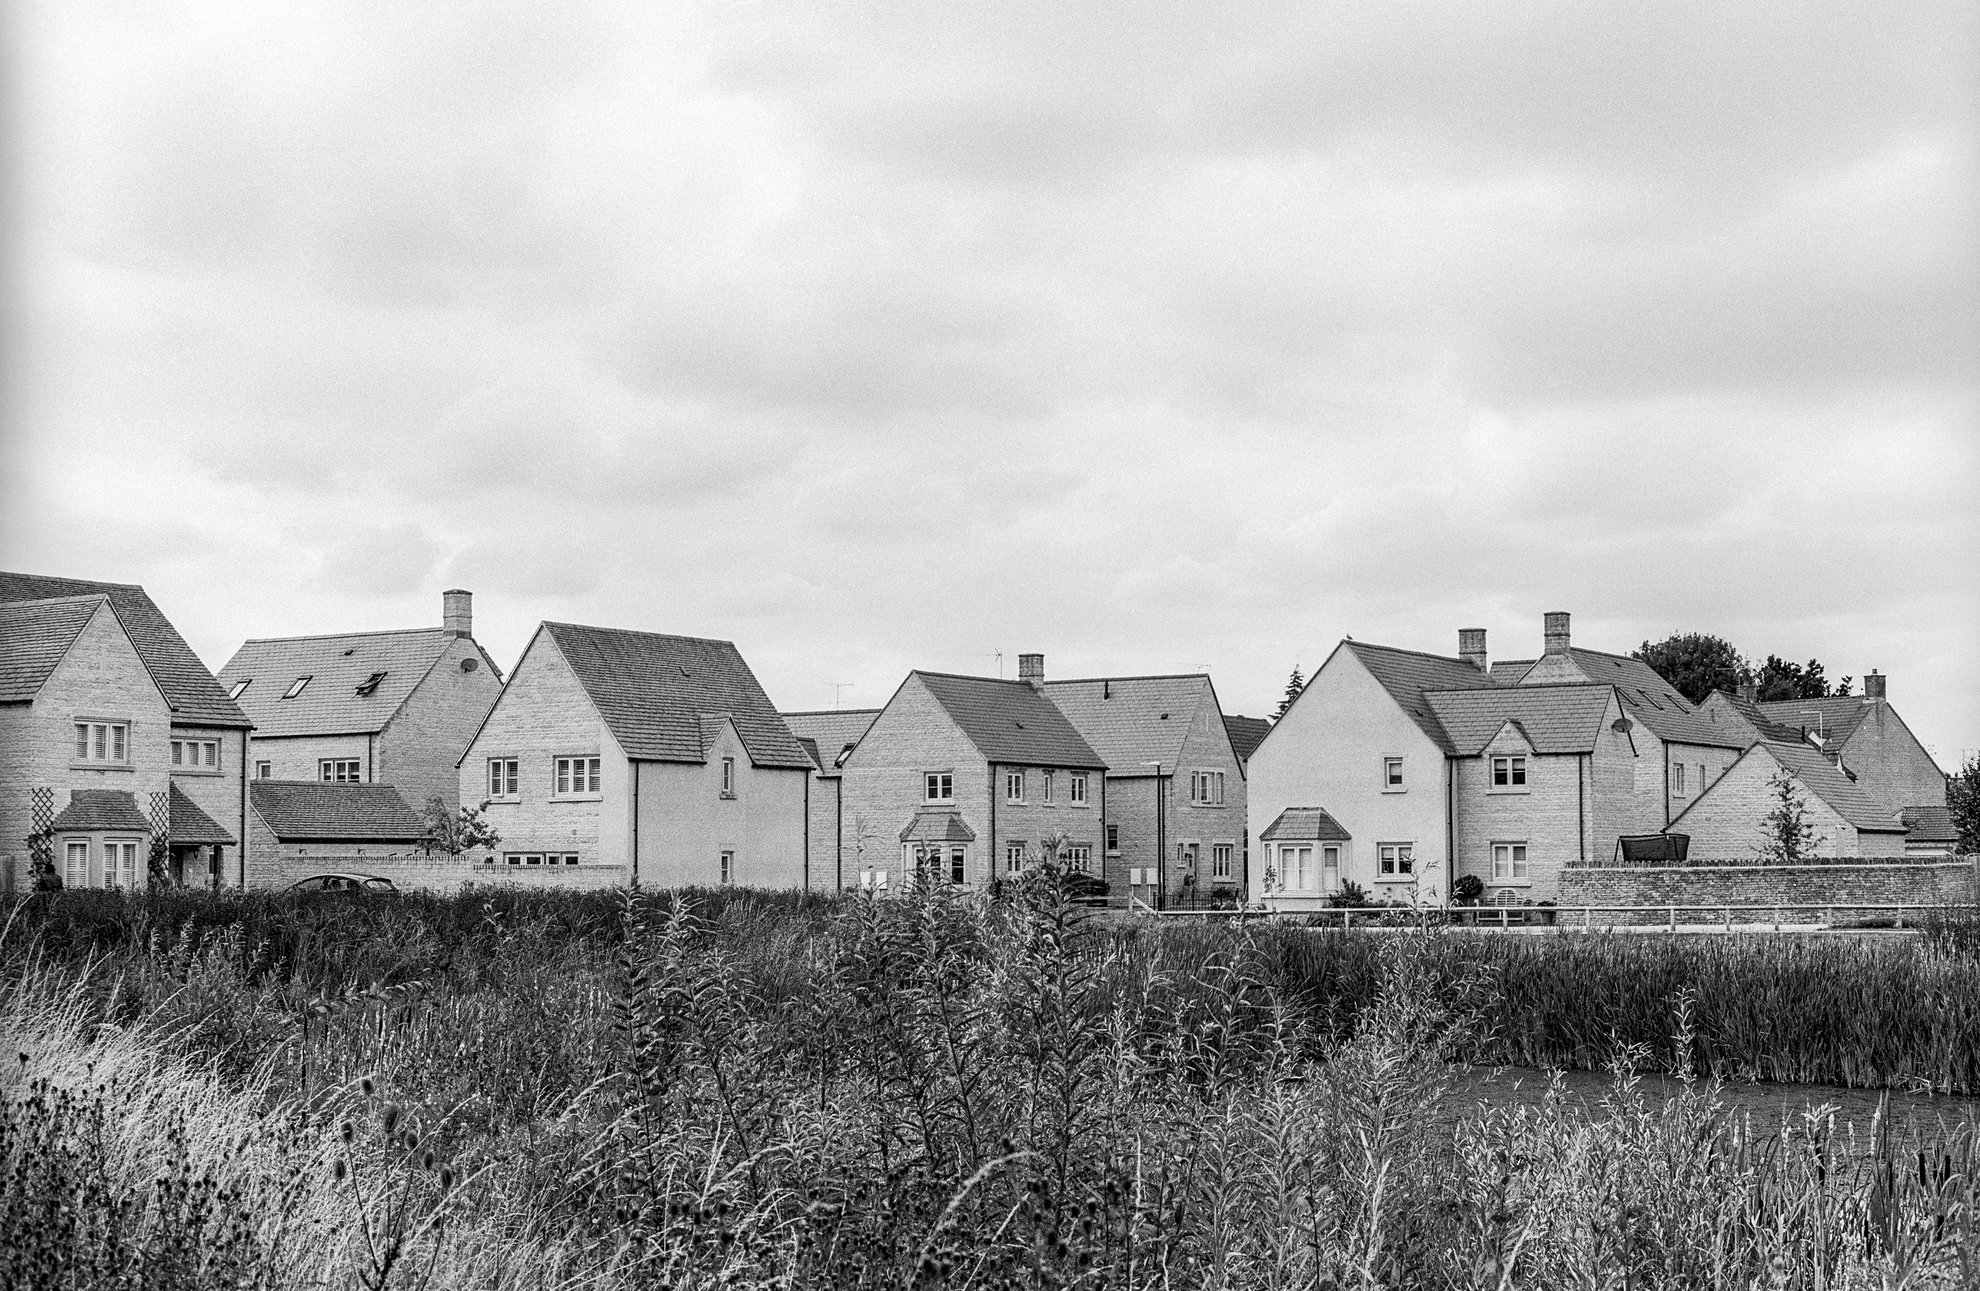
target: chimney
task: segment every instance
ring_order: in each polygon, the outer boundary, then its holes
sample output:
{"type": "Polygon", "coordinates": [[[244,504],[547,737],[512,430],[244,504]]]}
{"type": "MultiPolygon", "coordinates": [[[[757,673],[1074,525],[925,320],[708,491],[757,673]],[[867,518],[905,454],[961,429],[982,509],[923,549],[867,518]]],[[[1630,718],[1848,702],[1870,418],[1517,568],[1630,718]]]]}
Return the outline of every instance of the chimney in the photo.
{"type": "Polygon", "coordinates": [[[1019,656],[1019,679],[1035,689],[1042,691],[1044,683],[1044,657],[1042,653],[1026,653],[1019,656]]]}
{"type": "Polygon", "coordinates": [[[1543,620],[1544,650],[1547,655],[1563,654],[1567,652],[1570,646],[1570,613],[1557,611],[1544,613],[1543,620]]]}
{"type": "Polygon", "coordinates": [[[1749,703],[1757,702],[1757,683],[1749,680],[1740,682],[1738,686],[1738,694],[1741,699],[1749,703]]]}
{"type": "Polygon", "coordinates": [[[1461,659],[1481,671],[1488,671],[1487,641],[1486,630],[1482,628],[1459,629],[1459,639],[1458,654],[1461,659]]]}
{"type": "Polygon", "coordinates": [[[1863,677],[1863,696],[1866,700],[1883,701],[1886,697],[1886,677],[1874,669],[1863,677]]]}
{"type": "Polygon", "coordinates": [[[460,589],[451,589],[443,592],[443,628],[459,637],[472,637],[472,627],[471,592],[460,589]]]}

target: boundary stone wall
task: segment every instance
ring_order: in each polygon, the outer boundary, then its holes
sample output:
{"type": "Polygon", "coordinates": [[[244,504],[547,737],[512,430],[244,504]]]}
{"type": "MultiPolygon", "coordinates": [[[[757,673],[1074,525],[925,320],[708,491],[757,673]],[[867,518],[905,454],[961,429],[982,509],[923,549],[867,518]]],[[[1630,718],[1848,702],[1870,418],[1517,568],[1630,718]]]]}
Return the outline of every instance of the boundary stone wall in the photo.
{"type": "MultiPolygon", "coordinates": [[[[1980,900],[1980,856],[1941,861],[1769,866],[1579,868],[1562,871],[1559,906],[1579,906],[1790,905],[1848,906],[1906,903],[1966,903],[1980,900]]],[[[1665,916],[1653,910],[1636,915],[1608,915],[1610,922],[1661,922],[1665,916]]],[[[1785,917],[1804,920],[1814,917],[1811,912],[1785,917]]],[[[1711,921],[1708,912],[1692,922],[1711,921]]]]}

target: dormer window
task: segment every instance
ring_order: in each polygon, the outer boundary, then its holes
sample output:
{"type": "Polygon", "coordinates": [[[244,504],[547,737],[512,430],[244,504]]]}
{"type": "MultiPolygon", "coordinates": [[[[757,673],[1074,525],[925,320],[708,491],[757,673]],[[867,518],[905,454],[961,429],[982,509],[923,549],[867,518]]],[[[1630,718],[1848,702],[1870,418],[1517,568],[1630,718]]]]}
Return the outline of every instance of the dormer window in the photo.
{"type": "Polygon", "coordinates": [[[369,696],[375,693],[387,673],[383,671],[374,672],[364,681],[358,684],[355,689],[355,694],[359,696],[369,696]]]}
{"type": "Polygon", "coordinates": [[[300,695],[312,679],[312,675],[304,675],[296,678],[281,697],[285,700],[292,699],[300,695]]]}

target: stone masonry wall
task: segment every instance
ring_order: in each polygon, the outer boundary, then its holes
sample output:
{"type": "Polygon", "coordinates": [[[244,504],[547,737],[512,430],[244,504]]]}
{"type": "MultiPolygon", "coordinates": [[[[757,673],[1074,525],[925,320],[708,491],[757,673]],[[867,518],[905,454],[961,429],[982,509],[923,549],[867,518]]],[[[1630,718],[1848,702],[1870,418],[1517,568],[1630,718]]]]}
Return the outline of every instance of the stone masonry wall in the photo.
{"type": "MultiPolygon", "coordinates": [[[[1561,873],[1559,906],[1594,905],[1820,905],[1973,902],[1980,887],[1980,860],[1967,858],[1943,863],[1895,863],[1851,865],[1630,868],[1571,869],[1561,873]]],[[[1597,922],[1663,923],[1664,913],[1653,911],[1636,916],[1597,916],[1597,922]]],[[[1713,922],[1718,918],[1711,910],[1677,917],[1679,922],[1713,922]]],[[[1814,912],[1783,916],[1804,921],[1819,918],[1814,912]]],[[[1734,911],[1734,923],[1743,917],[1734,911]]]]}
{"type": "Polygon", "coordinates": [[[394,785],[416,811],[438,796],[451,811],[459,806],[461,783],[458,765],[469,743],[501,693],[502,685],[471,638],[455,638],[377,737],[377,780],[394,785]],[[464,660],[474,663],[473,671],[462,671],[464,660]]]}
{"type": "Polygon", "coordinates": [[[255,857],[254,887],[281,889],[311,875],[329,872],[358,873],[390,879],[398,888],[454,892],[469,884],[526,883],[529,887],[585,890],[618,886],[628,882],[627,868],[619,865],[586,865],[575,867],[511,867],[468,856],[459,860],[443,855],[427,855],[416,851],[390,852],[326,849],[299,850],[293,847],[276,853],[262,852],[255,857]]]}

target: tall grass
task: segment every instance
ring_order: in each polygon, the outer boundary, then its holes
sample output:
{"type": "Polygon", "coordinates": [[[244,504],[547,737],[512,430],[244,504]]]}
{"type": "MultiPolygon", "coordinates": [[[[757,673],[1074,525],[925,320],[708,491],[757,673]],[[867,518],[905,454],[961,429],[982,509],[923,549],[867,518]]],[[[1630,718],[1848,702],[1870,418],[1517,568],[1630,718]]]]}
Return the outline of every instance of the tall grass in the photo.
{"type": "Polygon", "coordinates": [[[1817,1028],[1792,1017],[1793,1001],[1840,1016],[1848,987],[1816,981],[1824,971],[1859,973],[1856,1000],[1883,998],[1917,1029],[1854,1056],[1865,1082],[1955,1083],[1974,965],[1940,950],[1706,948],[1616,940],[1538,944],[1431,934],[1389,940],[1292,930],[1099,928],[1040,877],[998,902],[941,891],[837,905],[713,893],[549,899],[507,892],[385,902],[65,896],[23,913],[0,942],[0,1031],[21,1058],[0,1065],[0,1286],[1110,1286],[1151,1287],[1960,1286],[1980,1276],[1974,1190],[1980,1158],[1972,1131],[1848,1144],[1821,1110],[1790,1126],[1753,1124],[1727,1110],[1706,1078],[1667,1102],[1642,1098],[1630,1070],[1794,1070],[1817,1052],[1817,1028]],[[1561,1096],[1515,1110],[1457,1106],[1458,1063],[1542,1051],[1619,1064],[1611,1099],[1591,1118],[1561,1096]],[[1712,996],[1759,985],[1781,1013],[1712,996]],[[1905,985],[1941,992],[1907,1005],[1905,985]]]}

